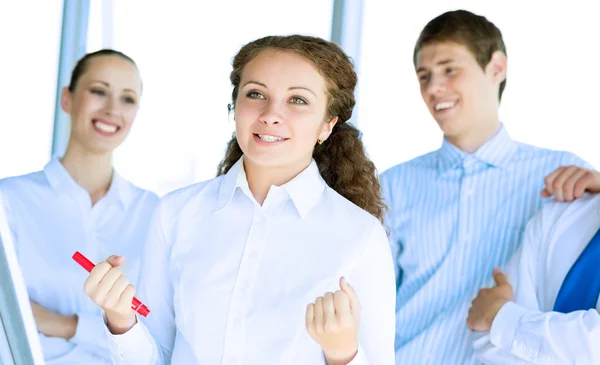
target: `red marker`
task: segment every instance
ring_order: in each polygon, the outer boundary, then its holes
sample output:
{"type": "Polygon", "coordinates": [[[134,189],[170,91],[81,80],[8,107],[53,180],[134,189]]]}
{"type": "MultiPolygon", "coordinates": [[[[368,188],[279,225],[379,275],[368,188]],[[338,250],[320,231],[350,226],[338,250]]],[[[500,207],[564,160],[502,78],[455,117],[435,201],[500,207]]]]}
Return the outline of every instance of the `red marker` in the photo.
{"type": "MultiPolygon", "coordinates": [[[[96,266],[82,254],[80,252],[76,251],[72,257],[77,263],[89,272],[96,266]]],[[[138,299],[134,297],[132,301],[132,309],[141,315],[145,317],[149,314],[150,310],[142,303],[138,299]]]]}

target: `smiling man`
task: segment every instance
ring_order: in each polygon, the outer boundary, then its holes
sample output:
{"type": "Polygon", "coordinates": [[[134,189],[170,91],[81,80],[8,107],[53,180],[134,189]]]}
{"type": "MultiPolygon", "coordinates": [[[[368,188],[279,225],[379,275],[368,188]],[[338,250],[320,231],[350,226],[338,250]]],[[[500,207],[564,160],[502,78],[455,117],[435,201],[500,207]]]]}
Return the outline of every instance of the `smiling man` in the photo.
{"type": "Polygon", "coordinates": [[[421,32],[414,51],[414,63],[422,97],[429,111],[443,132],[444,138],[440,149],[394,167],[382,174],[381,179],[389,210],[387,221],[397,274],[396,343],[396,363],[401,364],[476,364],[471,343],[473,334],[466,326],[467,312],[480,287],[490,284],[490,274],[495,266],[503,266],[517,249],[525,224],[540,208],[545,197],[553,194],[559,200],[571,200],[584,192],[575,190],[575,186],[586,188],[581,182],[585,174],[584,161],[570,153],[542,149],[514,141],[499,119],[498,110],[506,82],[507,64],[506,50],[500,30],[484,17],[462,10],[445,13],[430,21],[421,32]],[[541,194],[546,176],[546,190],[541,194]]]}

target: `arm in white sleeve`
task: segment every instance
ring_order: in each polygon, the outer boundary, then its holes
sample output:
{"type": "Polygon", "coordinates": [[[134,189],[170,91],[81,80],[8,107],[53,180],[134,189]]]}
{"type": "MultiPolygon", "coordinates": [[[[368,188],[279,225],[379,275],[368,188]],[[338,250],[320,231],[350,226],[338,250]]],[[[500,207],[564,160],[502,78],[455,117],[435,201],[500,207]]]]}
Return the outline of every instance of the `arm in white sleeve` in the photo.
{"type": "Polygon", "coordinates": [[[110,350],[109,341],[106,335],[106,327],[100,309],[96,312],[83,312],[77,313],[78,319],[75,334],[69,341],[88,352],[90,352],[99,357],[108,360],[110,359],[108,354],[110,350]]]}
{"type": "Polygon", "coordinates": [[[475,351],[482,361],[489,364],[525,363],[530,364],[591,364],[600,363],[600,316],[596,310],[578,311],[567,314],[552,312],[543,313],[536,294],[540,285],[543,265],[547,255],[543,248],[547,243],[547,232],[552,222],[543,222],[545,208],[528,225],[525,234],[525,240],[515,260],[519,260],[513,273],[509,271],[509,279],[514,285],[517,302],[504,304],[494,320],[490,333],[475,342],[475,351]]]}
{"type": "MultiPolygon", "coordinates": [[[[81,356],[87,356],[82,353],[87,353],[108,361],[110,360],[108,353],[109,351],[108,340],[105,334],[105,325],[102,318],[100,309],[94,312],[82,312],[76,313],[78,318],[74,336],[68,340],[61,338],[53,338],[40,334],[40,339],[55,343],[61,343],[58,347],[64,346],[62,342],[67,341],[76,346],[60,359],[65,362],[74,361],[81,361],[81,356]]],[[[19,238],[17,234],[16,225],[13,219],[13,212],[11,211],[9,199],[13,197],[8,195],[8,191],[3,190],[0,185],[0,194],[2,194],[7,221],[15,242],[15,248],[18,251],[19,238]]]]}
{"type": "MultiPolygon", "coordinates": [[[[538,269],[542,259],[539,247],[545,243],[544,224],[544,213],[543,209],[527,223],[522,244],[509,262],[506,273],[511,284],[517,301],[520,305],[534,309],[539,310],[540,306],[536,295],[538,282],[538,269]]],[[[507,348],[498,345],[497,340],[489,333],[475,333],[474,340],[474,348],[476,356],[486,364],[512,364],[529,363],[511,353],[507,348]]],[[[510,329],[503,327],[503,314],[505,305],[498,313],[492,326],[492,331],[498,328],[503,328],[502,332],[508,337],[512,336],[510,329]]]]}
{"type": "Polygon", "coordinates": [[[359,352],[350,365],[394,365],[395,361],[394,349],[395,331],[395,300],[396,296],[394,278],[394,272],[386,233],[382,226],[377,221],[372,228],[369,243],[358,264],[349,277],[349,282],[354,288],[361,306],[361,312],[359,330],[359,352]]]}
{"type": "Polygon", "coordinates": [[[126,333],[121,335],[110,335],[111,351],[114,362],[118,364],[141,365],[170,365],[176,330],[173,302],[173,287],[169,273],[170,259],[170,249],[166,233],[169,228],[167,223],[169,215],[164,199],[157,207],[144,249],[136,297],[149,308],[150,312],[146,318],[138,317],[138,323],[126,333]]]}
{"type": "Polygon", "coordinates": [[[577,311],[566,314],[554,312],[543,313],[537,310],[531,310],[514,303],[509,303],[502,308],[497,317],[491,332],[491,342],[496,346],[512,354],[533,364],[600,364],[600,316],[596,309],[577,311]]]}

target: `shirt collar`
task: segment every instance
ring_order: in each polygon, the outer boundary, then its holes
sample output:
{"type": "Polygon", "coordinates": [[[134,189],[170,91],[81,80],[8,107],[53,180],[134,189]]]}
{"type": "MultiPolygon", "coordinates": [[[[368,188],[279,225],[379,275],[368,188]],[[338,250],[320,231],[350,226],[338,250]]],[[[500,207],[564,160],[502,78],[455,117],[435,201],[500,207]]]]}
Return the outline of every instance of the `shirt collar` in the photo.
{"type": "Polygon", "coordinates": [[[326,184],[319,172],[316,162],[312,160],[311,164],[303,171],[293,179],[281,187],[286,190],[294,204],[302,219],[308,214],[317,203],[322,195],[325,188],[326,184]]]}
{"type": "Polygon", "coordinates": [[[510,136],[505,127],[501,125],[499,130],[496,134],[474,153],[469,154],[457,148],[445,139],[443,141],[442,146],[438,152],[438,172],[442,174],[457,167],[468,156],[473,156],[477,159],[489,165],[500,168],[507,168],[513,155],[517,149],[517,144],[510,136]]]}
{"type": "MultiPolygon", "coordinates": [[[[55,190],[65,192],[71,192],[79,190],[89,196],[89,194],[78,184],[64,167],[58,157],[53,157],[44,168],[44,173],[51,186],[55,190]]],[[[109,203],[114,202],[118,204],[121,208],[125,208],[130,202],[132,194],[130,184],[119,174],[113,170],[113,176],[110,187],[107,193],[102,199],[107,201],[109,203]]]]}
{"type": "Polygon", "coordinates": [[[129,182],[122,177],[116,170],[113,170],[113,178],[109,189],[106,195],[103,199],[106,199],[110,202],[117,202],[123,209],[128,206],[132,199],[132,188],[129,182]]]}
{"type": "Polygon", "coordinates": [[[245,177],[245,173],[243,167],[243,157],[241,157],[229,170],[223,177],[220,186],[217,200],[217,204],[215,214],[220,212],[226,208],[229,204],[233,197],[235,191],[237,187],[240,187],[247,183],[245,177]]]}
{"type": "Polygon", "coordinates": [[[457,168],[461,164],[462,160],[466,157],[467,153],[459,149],[453,145],[446,139],[444,138],[440,149],[437,154],[438,158],[437,159],[438,170],[441,175],[446,172],[457,168]]]}
{"type": "MultiPolygon", "coordinates": [[[[310,165],[293,179],[279,188],[284,190],[291,199],[301,218],[304,218],[317,203],[325,188],[326,184],[319,172],[316,162],[313,160],[310,165]]],[[[217,207],[215,213],[219,213],[227,207],[231,201],[237,187],[246,190],[249,195],[250,193],[243,164],[243,156],[234,164],[224,177],[221,183],[217,200],[217,207]]]]}

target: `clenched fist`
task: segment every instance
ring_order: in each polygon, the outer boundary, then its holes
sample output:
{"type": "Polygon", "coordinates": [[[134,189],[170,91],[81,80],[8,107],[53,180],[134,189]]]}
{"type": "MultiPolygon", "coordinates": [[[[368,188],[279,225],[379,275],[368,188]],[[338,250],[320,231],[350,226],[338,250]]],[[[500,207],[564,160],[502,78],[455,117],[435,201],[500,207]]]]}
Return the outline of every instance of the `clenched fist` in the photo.
{"type": "Polygon", "coordinates": [[[354,290],[342,276],[339,284],[341,289],[334,293],[328,292],[323,296],[316,299],[314,303],[309,304],[306,311],[306,327],[309,334],[322,348],[328,365],[348,364],[356,355],[358,350],[358,331],[360,319],[360,305],[354,290]]]}
{"type": "Polygon", "coordinates": [[[134,326],[136,322],[135,313],[131,306],[132,300],[135,294],[135,289],[129,282],[127,278],[118,267],[124,264],[124,257],[113,255],[95,266],[90,273],[84,285],[84,289],[87,295],[98,305],[103,309],[106,315],[108,328],[114,334],[121,334],[126,332],[134,326]]]}

